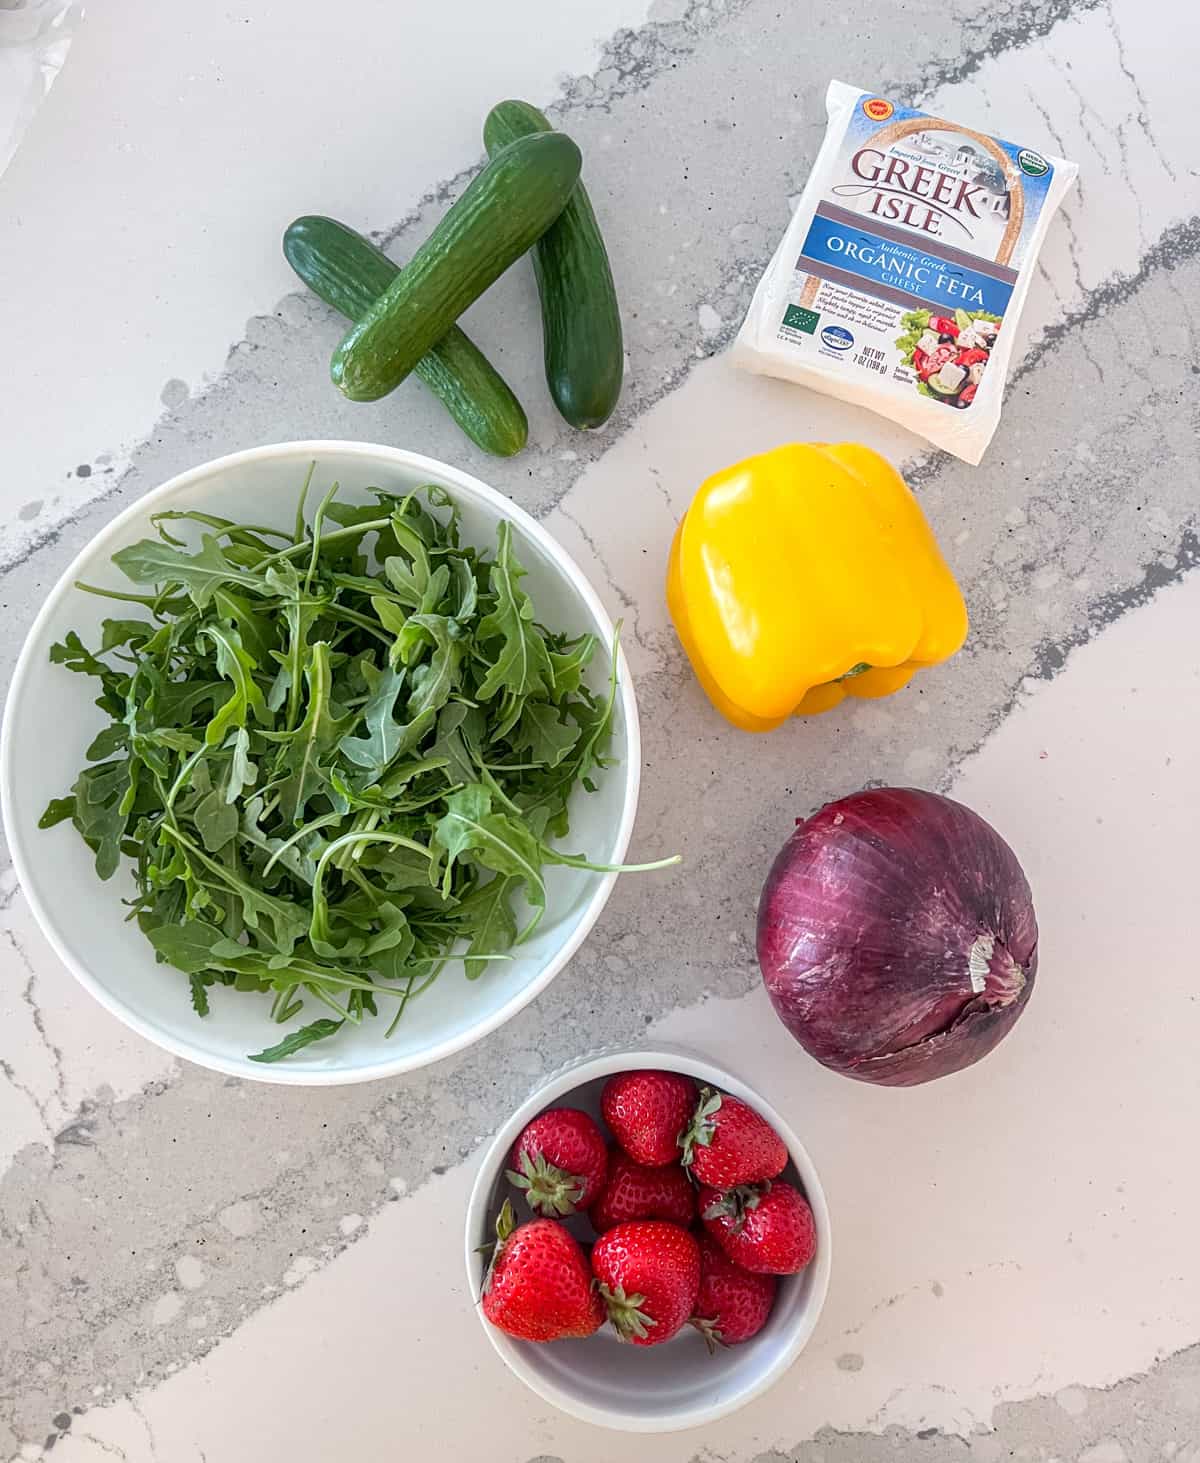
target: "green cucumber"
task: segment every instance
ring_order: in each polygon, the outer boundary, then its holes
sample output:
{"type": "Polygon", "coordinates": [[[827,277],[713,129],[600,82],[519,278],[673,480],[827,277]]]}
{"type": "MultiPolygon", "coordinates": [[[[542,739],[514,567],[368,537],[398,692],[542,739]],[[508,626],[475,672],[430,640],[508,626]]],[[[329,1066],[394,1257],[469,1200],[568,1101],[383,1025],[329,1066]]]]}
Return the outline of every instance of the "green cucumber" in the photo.
{"type": "Polygon", "coordinates": [[[330,372],[335,383],[351,400],[375,400],[395,388],[469,307],[521,254],[525,253],[565,208],[578,179],[581,157],[573,140],[552,131],[520,139],[488,162],[395,279],[334,351],[330,372]]]}
{"type": "MultiPolygon", "coordinates": [[[[524,409],[503,379],[461,329],[453,325],[415,365],[415,373],[432,390],[465,433],[483,450],[501,457],[519,452],[527,442],[528,425],[524,409]]],[[[335,219],[319,216],[302,216],[289,225],[283,236],[283,253],[299,277],[317,296],[354,322],[360,320],[400,273],[400,268],[369,240],[335,219]]]]}
{"type": "MultiPolygon", "coordinates": [[[[621,320],[607,252],[586,190],[580,181],[565,209],[534,246],[533,261],[543,320],[545,372],[550,392],[561,415],[572,425],[582,429],[599,427],[611,415],[620,393],[624,363],[621,320]]],[[[517,139],[549,131],[550,123],[538,109],[523,101],[508,100],[495,105],[485,121],[483,137],[489,156],[494,156],[517,139]]]]}

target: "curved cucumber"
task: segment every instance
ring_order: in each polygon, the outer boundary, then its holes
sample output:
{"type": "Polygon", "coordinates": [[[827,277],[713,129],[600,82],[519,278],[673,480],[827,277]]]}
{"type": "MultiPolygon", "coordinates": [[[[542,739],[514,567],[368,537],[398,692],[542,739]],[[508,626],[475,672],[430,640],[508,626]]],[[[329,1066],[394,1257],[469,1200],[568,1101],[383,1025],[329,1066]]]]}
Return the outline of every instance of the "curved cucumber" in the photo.
{"type": "Polygon", "coordinates": [[[396,387],[459,317],[549,227],[565,207],[578,179],[581,160],[577,146],[564,134],[549,132],[520,139],[491,159],[454,204],[400,274],[336,348],[330,367],[334,383],[352,400],[375,400],[396,387]]]}
{"type": "MultiPolygon", "coordinates": [[[[533,259],[543,318],[545,372],[552,397],[562,416],[576,428],[598,428],[611,415],[620,393],[624,364],[621,320],[607,252],[588,196],[581,181],[564,210],[533,248],[533,259]]],[[[495,105],[485,121],[483,142],[492,156],[519,138],[549,131],[550,123],[538,109],[525,102],[510,99],[495,105]]]]}
{"type": "MultiPolygon", "coordinates": [[[[453,325],[414,366],[415,373],[432,390],[465,433],[483,450],[499,456],[514,455],[525,446],[529,429],[525,412],[506,382],[460,328],[453,325]]],[[[369,240],[336,219],[320,216],[302,216],[288,226],[283,239],[283,253],[299,277],[316,295],[352,321],[359,321],[401,272],[399,267],[369,240]]]]}

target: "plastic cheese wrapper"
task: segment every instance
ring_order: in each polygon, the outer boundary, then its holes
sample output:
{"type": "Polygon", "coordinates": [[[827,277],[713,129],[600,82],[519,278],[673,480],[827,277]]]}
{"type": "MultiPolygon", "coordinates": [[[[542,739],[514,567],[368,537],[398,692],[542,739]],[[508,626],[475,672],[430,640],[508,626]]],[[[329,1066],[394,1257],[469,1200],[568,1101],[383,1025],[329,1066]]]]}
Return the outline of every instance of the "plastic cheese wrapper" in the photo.
{"type": "Polygon", "coordinates": [[[787,379],[879,412],[972,464],[978,464],[998,424],[1015,328],[1050,220],[1077,175],[1077,165],[920,112],[835,80],[827,90],[828,130],[792,221],[757,289],[734,349],[734,363],[752,371],[787,379]]]}
{"type": "Polygon", "coordinates": [[[7,168],[30,121],[49,92],[63,64],[74,33],[83,16],[83,6],[75,0],[0,0],[0,175],[7,168]]]}

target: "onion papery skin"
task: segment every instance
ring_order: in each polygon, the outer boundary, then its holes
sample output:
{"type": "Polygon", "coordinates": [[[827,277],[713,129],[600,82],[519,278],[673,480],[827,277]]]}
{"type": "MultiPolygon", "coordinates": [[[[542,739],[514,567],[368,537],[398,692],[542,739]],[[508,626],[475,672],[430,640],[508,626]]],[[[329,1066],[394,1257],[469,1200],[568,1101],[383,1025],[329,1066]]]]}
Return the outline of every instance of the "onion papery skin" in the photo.
{"type": "Polygon", "coordinates": [[[882,788],[862,791],[827,805],[798,825],[775,860],[764,885],[758,912],[757,949],[765,986],[777,1014],[807,1052],[830,1069],[863,1081],[892,1086],[912,1086],[964,1069],[991,1051],[1014,1025],[1031,996],[1036,976],[1038,932],[1031,891],[1015,854],[994,829],[970,809],[948,798],[916,789],[882,788]]]}

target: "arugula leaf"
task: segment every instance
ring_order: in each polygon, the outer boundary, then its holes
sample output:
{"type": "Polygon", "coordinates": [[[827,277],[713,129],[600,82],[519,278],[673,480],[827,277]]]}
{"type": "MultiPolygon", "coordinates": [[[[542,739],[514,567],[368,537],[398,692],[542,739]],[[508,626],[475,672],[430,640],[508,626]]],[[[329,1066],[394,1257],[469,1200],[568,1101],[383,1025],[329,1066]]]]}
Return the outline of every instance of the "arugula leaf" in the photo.
{"type": "Polygon", "coordinates": [[[371,597],[370,604],[380,623],[394,638],[389,649],[389,664],[393,666],[403,663],[402,651],[409,614],[401,604],[383,595],[376,594],[371,597]]]}
{"type": "Polygon", "coordinates": [[[262,592],[263,579],[251,571],[240,569],[227,558],[215,536],[205,535],[202,540],[203,548],[192,556],[159,540],[142,540],[113,554],[113,561],[132,582],[164,587],[179,586],[185,589],[199,609],[207,608],[218,588],[236,584],[254,592],[262,592]]]}
{"type": "Polygon", "coordinates": [[[595,636],[589,633],[581,637],[569,648],[562,651],[550,650],[549,655],[553,680],[552,696],[557,703],[579,693],[583,674],[595,654],[598,643],[595,636]]]}
{"type": "Polygon", "coordinates": [[[150,931],[148,937],[160,958],[187,974],[194,974],[208,968],[212,959],[213,948],[224,938],[220,930],[204,921],[197,919],[183,924],[161,926],[150,931]]]}
{"type": "MultiPolygon", "coordinates": [[[[326,605],[324,600],[304,593],[297,572],[291,564],[285,561],[266,570],[265,579],[266,587],[283,601],[276,613],[281,613],[286,629],[286,653],[273,652],[285,679],[288,711],[286,725],[288,729],[294,728],[298,720],[309,634],[326,605]]],[[[274,707],[278,711],[281,702],[274,707]]]]}
{"type": "Polygon", "coordinates": [[[280,1042],[256,1054],[251,1054],[249,1059],[263,1063],[273,1063],[293,1054],[317,1041],[325,1039],[336,1034],[343,1024],[341,1020],[335,1021],[328,1018],[321,1018],[292,1032],[280,1042]]]}
{"type": "Polygon", "coordinates": [[[119,866],[121,841],[125,832],[128,814],[123,808],[124,799],[131,786],[130,762],[125,760],[117,763],[104,763],[81,772],[73,788],[75,825],[94,854],[97,874],[103,880],[111,878],[119,866]]]}
{"type": "Polygon", "coordinates": [[[271,953],[289,954],[306,931],[309,921],[307,908],[295,902],[277,897],[250,883],[238,872],[218,862],[177,829],[165,829],[168,839],[182,855],[185,868],[192,869],[197,865],[209,876],[209,886],[215,886],[226,899],[238,906],[247,928],[257,934],[271,953]]]}
{"type": "Polygon", "coordinates": [[[100,650],[102,654],[116,648],[148,640],[156,631],[156,627],[146,620],[104,619],[101,626],[102,634],[100,650]]]}
{"type": "Polygon", "coordinates": [[[517,929],[510,902],[519,881],[515,877],[498,875],[476,889],[459,902],[455,914],[463,933],[471,937],[466,953],[466,972],[468,979],[478,979],[486,970],[487,962],[476,957],[487,954],[499,954],[509,949],[516,941],[517,929]]]}
{"type": "Polygon", "coordinates": [[[192,1005],[197,1015],[204,1017],[209,1014],[209,1004],[206,979],[198,973],[194,972],[189,975],[189,982],[192,1005]]]}
{"type": "Polygon", "coordinates": [[[581,727],[577,724],[572,725],[562,721],[556,708],[546,702],[525,702],[516,731],[509,739],[515,751],[527,751],[531,760],[553,767],[557,766],[580,739],[581,727]]]}
{"type": "Polygon", "coordinates": [[[103,760],[122,750],[128,745],[129,735],[128,727],[122,723],[112,723],[99,732],[87,749],[85,755],[90,762],[103,760]]]}
{"type": "Polygon", "coordinates": [[[212,596],[212,608],[217,615],[235,626],[239,633],[243,646],[258,665],[265,667],[277,642],[277,628],[245,598],[222,586],[215,589],[212,596]]]}
{"type": "Polygon", "coordinates": [[[474,849],[474,857],[485,867],[497,873],[515,878],[523,883],[525,898],[535,912],[517,938],[522,941],[530,937],[546,909],[545,883],[541,872],[543,853],[541,845],[526,824],[507,814],[493,813],[480,820],[479,833],[474,849]]]}
{"type": "Polygon", "coordinates": [[[53,644],[50,649],[49,656],[51,663],[64,665],[69,670],[106,679],[112,675],[111,670],[84,646],[77,632],[72,631],[67,634],[64,641],[53,644]]]}
{"type": "Polygon", "coordinates": [[[452,577],[455,602],[454,617],[460,624],[469,625],[476,615],[478,603],[478,582],[475,575],[473,563],[465,556],[453,558],[447,566],[452,577]]]}
{"type": "Polygon", "coordinates": [[[448,590],[450,571],[445,565],[439,565],[429,576],[421,591],[413,613],[405,618],[397,633],[392,658],[410,666],[418,656],[423,643],[433,643],[424,623],[435,615],[448,590]]]}
{"type": "Polygon", "coordinates": [[[432,747],[433,754],[444,759],[450,781],[455,782],[470,782],[476,779],[476,765],[470,754],[463,729],[472,709],[464,703],[455,701],[446,705],[438,715],[435,737],[432,747]]]}
{"type": "Polygon", "coordinates": [[[166,726],[179,727],[190,723],[205,703],[210,702],[217,706],[229,696],[229,688],[218,680],[199,677],[192,681],[173,683],[169,682],[156,692],[156,708],[161,723],[166,726]]]}
{"type": "Polygon", "coordinates": [[[476,691],[481,700],[490,700],[500,689],[508,690],[517,695],[548,694],[554,678],[546,644],[533,623],[533,604],[518,584],[525,572],[513,557],[511,524],[504,520],[499,526],[496,558],[489,571],[489,583],[496,607],[478,624],[477,639],[485,645],[499,640],[501,647],[493,654],[491,666],[476,691]]]}
{"type": "Polygon", "coordinates": [[[246,727],[239,727],[225,746],[231,749],[231,757],[223,795],[227,803],[235,804],[247,788],[254,786],[258,777],[258,765],[250,760],[250,736],[246,727]]]}
{"type": "Polygon", "coordinates": [[[37,824],[40,829],[49,829],[64,821],[74,818],[76,811],[76,797],[71,797],[51,799],[37,824]]]}
{"type": "Polygon", "coordinates": [[[394,719],[394,707],[406,678],[406,671],[388,666],[381,671],[367,660],[361,667],[371,692],[361,715],[368,735],[358,737],[344,736],[339,745],[340,752],[357,766],[369,769],[375,774],[374,781],[398,752],[403,729],[394,719]]]}
{"type": "Polygon", "coordinates": [[[368,786],[377,781],[393,760],[414,750],[434,727],[437,711],[446,702],[456,679],[462,649],[450,636],[441,617],[412,616],[411,620],[424,619],[436,627],[437,646],[430,661],[414,668],[410,677],[413,688],[406,707],[410,720],[399,724],[394,717],[395,702],[405,682],[405,672],[390,665],[381,673],[367,663],[362,668],[372,689],[364,715],[368,736],[343,740],[340,751],[352,761],[371,770],[368,786]]]}
{"type": "Polygon", "coordinates": [[[294,733],[289,736],[276,768],[276,775],[285,774],[278,796],[284,822],[302,824],[309,800],[327,784],[327,775],[321,765],[321,759],[342,737],[346,728],[346,718],[334,718],[331,709],[331,674],[330,647],[321,640],[311,647],[306,674],[308,697],[304,719],[294,733]]]}
{"type": "Polygon", "coordinates": [[[218,622],[206,627],[204,632],[216,646],[216,669],[233,684],[233,693],[219,708],[206,728],[205,741],[210,746],[219,746],[230,727],[244,727],[252,714],[260,723],[269,724],[271,717],[262,691],[254,679],[253,673],[258,667],[252,656],[243,648],[239,634],[231,625],[218,622]]]}
{"type": "Polygon", "coordinates": [[[193,811],[192,816],[205,848],[209,853],[218,853],[238,834],[239,818],[237,808],[229,803],[221,789],[213,789],[202,798],[193,811]]]}
{"type": "Polygon", "coordinates": [[[540,846],[527,827],[509,815],[490,811],[491,795],[485,787],[475,784],[447,798],[447,812],[434,829],[434,839],[446,852],[448,861],[442,891],[447,892],[453,862],[469,850],[481,865],[497,873],[523,882],[527,899],[536,912],[521,938],[531,933],[545,907],[545,887],[541,872],[542,856],[540,846]]]}
{"type": "MultiPolygon", "coordinates": [[[[390,764],[386,781],[366,795],[378,798],[384,805],[393,808],[421,806],[434,799],[434,794],[426,793],[414,798],[405,795],[407,790],[427,773],[440,773],[449,766],[449,758],[437,754],[435,743],[429,755],[422,755],[390,764]]],[[[445,778],[438,778],[436,797],[439,801],[445,794],[445,778]]]]}
{"type": "Polygon", "coordinates": [[[446,853],[443,887],[444,894],[449,894],[454,862],[462,854],[474,846],[481,820],[491,811],[491,793],[480,783],[473,783],[447,798],[447,811],[436,827],[434,837],[446,853]]]}
{"type": "Polygon", "coordinates": [[[413,693],[408,704],[408,711],[414,719],[430,711],[436,712],[445,704],[456,685],[464,648],[457,622],[440,615],[419,613],[410,617],[409,626],[414,632],[426,638],[433,648],[429,661],[412,672],[413,693]]]}
{"type": "Polygon", "coordinates": [[[260,877],[266,880],[269,875],[268,865],[278,863],[297,880],[311,888],[315,878],[317,862],[325,843],[318,837],[318,830],[338,820],[340,815],[331,814],[315,820],[300,830],[290,830],[287,839],[265,833],[259,824],[264,814],[263,797],[259,794],[250,798],[243,808],[241,819],[241,839],[251,847],[246,851],[253,856],[264,855],[260,877]]]}

